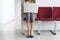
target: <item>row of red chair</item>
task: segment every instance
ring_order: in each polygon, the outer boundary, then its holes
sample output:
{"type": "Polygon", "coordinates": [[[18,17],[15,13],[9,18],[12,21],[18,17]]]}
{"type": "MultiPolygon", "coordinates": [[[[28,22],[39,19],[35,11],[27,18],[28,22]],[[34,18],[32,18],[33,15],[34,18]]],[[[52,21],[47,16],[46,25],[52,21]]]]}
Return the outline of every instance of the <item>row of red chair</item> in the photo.
{"type": "Polygon", "coordinates": [[[34,20],[42,20],[47,21],[56,20],[60,20],[60,7],[52,7],[54,8],[50,7],[39,7],[38,10],[37,18],[34,20]]]}
{"type": "MultiPolygon", "coordinates": [[[[60,7],[39,7],[38,9],[38,13],[36,19],[34,20],[39,21],[49,21],[58,20],[59,22],[60,18],[60,7]]],[[[55,26],[54,30],[55,32],[51,31],[53,35],[56,35],[56,32],[55,34],[56,30],[56,23],[55,26]]],[[[37,33],[40,34],[40,32],[37,33]]],[[[39,29],[38,31],[40,31],[39,29]]]]}

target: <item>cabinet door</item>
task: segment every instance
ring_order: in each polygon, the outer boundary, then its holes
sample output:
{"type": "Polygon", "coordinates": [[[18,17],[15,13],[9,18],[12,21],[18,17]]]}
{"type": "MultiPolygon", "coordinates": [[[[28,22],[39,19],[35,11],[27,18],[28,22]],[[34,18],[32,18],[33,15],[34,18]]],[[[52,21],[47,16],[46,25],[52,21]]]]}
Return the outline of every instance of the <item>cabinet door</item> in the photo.
{"type": "Polygon", "coordinates": [[[42,7],[40,6],[45,7],[46,6],[47,7],[51,7],[53,2],[51,1],[53,0],[37,0],[37,1],[38,6],[42,7]]]}

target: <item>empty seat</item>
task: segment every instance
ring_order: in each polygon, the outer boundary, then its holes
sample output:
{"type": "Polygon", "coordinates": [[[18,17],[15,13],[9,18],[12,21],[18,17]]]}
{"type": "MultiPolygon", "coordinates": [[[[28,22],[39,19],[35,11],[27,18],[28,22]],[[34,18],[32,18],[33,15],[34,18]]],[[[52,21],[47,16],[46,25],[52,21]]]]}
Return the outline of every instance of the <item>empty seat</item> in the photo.
{"type": "Polygon", "coordinates": [[[60,7],[53,7],[54,15],[54,19],[60,21],[60,7]]]}
{"type": "Polygon", "coordinates": [[[54,20],[52,13],[52,8],[50,7],[39,7],[37,17],[35,20],[42,20],[49,21],[54,20]]]}

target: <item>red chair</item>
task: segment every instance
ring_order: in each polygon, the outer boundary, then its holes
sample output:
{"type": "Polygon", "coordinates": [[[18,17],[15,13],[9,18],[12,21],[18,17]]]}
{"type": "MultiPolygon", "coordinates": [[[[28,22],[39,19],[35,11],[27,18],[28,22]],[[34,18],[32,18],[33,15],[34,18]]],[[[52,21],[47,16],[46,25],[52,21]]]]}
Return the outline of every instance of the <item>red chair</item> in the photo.
{"type": "Polygon", "coordinates": [[[52,12],[52,8],[50,7],[39,7],[38,10],[37,18],[34,20],[41,20],[48,21],[53,20],[52,12]]]}
{"type": "Polygon", "coordinates": [[[56,31],[56,21],[60,21],[60,7],[53,7],[54,16],[55,22],[55,33],[56,31]]]}
{"type": "Polygon", "coordinates": [[[54,18],[55,20],[60,21],[60,7],[53,7],[54,13],[54,18]]]}
{"type": "MultiPolygon", "coordinates": [[[[34,20],[39,21],[53,21],[54,20],[53,16],[53,12],[51,7],[39,7],[38,10],[37,18],[34,20]]],[[[38,29],[38,35],[39,33],[40,29],[39,31],[38,29]]]]}

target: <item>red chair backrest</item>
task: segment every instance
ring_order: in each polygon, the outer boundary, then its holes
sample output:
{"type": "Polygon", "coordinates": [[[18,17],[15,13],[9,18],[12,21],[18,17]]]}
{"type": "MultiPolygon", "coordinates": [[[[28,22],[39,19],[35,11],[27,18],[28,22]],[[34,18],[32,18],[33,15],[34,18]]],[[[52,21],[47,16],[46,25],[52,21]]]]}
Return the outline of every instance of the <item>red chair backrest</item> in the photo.
{"type": "Polygon", "coordinates": [[[53,7],[54,14],[54,18],[60,18],[60,7],[53,7]]]}
{"type": "Polygon", "coordinates": [[[40,18],[52,18],[52,8],[50,7],[40,7],[38,8],[38,12],[37,16],[40,18]]]}

